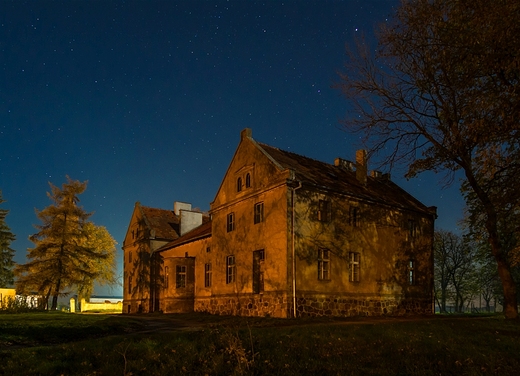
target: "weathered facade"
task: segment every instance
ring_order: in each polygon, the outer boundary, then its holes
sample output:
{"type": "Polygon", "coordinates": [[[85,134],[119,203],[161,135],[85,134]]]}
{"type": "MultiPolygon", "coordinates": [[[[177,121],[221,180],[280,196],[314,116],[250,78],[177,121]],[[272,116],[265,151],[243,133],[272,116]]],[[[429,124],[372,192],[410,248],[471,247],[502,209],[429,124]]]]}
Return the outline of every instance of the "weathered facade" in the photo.
{"type": "MultiPolygon", "coordinates": [[[[177,215],[178,233],[170,241],[155,249],[157,270],[149,285],[161,287],[142,293],[151,298],[150,308],[167,312],[201,311],[216,314],[287,317],[328,315],[332,316],[422,314],[432,313],[433,267],[432,253],[435,209],[426,207],[391,181],[388,176],[375,172],[368,174],[365,151],[358,151],[355,163],[337,158],[333,165],[321,162],[256,142],[248,129],[241,132],[241,140],[210,208],[210,221],[190,218],[192,223],[188,231],[179,231],[184,219],[177,215]]],[[[125,295],[125,304],[135,307],[134,299],[125,295]]],[[[130,273],[131,263],[125,262],[125,276],[130,273]]],[[[131,249],[125,240],[125,254],[131,249]]],[[[132,282],[126,276],[125,283],[132,282]]]]}
{"type": "Polygon", "coordinates": [[[179,216],[173,211],[146,207],[136,202],[125,238],[123,242],[124,268],[123,312],[151,312],[157,309],[157,296],[160,290],[160,266],[156,265],[157,256],[155,251],[169,242],[179,237],[179,216]]]}

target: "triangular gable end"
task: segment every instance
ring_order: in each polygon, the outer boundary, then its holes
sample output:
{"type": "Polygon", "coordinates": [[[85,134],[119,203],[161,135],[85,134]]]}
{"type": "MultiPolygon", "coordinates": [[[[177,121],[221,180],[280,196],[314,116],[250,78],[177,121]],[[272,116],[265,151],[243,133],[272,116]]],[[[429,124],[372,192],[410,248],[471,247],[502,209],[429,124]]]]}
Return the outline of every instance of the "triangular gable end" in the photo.
{"type": "Polygon", "coordinates": [[[137,220],[137,214],[138,212],[141,216],[143,214],[142,213],[140,209],[140,202],[136,202],[134,206],[134,210],[133,211],[126,231],[125,236],[123,243],[123,248],[128,241],[132,241],[131,233],[133,225],[133,223],[137,220]]]}
{"type": "MultiPolygon", "coordinates": [[[[213,201],[210,205],[211,209],[215,208],[226,202],[232,201],[233,197],[229,197],[230,192],[236,193],[237,183],[238,178],[250,171],[252,175],[253,180],[260,175],[269,176],[264,174],[255,173],[254,169],[267,169],[271,170],[271,175],[280,173],[286,170],[253,139],[251,129],[247,128],[241,131],[241,138],[236,150],[223,178],[213,201]]],[[[258,187],[263,183],[257,180],[254,184],[258,187]]],[[[243,185],[246,184],[244,179],[243,185]]]]}

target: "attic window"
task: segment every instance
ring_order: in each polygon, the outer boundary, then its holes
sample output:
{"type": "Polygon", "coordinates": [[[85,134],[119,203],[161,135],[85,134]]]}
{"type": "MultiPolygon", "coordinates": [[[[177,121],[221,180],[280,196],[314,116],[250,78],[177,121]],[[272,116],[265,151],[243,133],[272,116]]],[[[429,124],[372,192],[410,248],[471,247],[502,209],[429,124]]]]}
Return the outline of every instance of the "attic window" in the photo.
{"type": "Polygon", "coordinates": [[[408,220],[408,228],[409,238],[412,239],[416,237],[417,235],[417,222],[414,220],[408,220]]]}
{"type": "Polygon", "coordinates": [[[242,190],[242,179],[240,176],[237,180],[237,192],[241,192],[242,190]]]}
{"type": "Polygon", "coordinates": [[[245,179],[245,184],[246,188],[250,188],[251,186],[251,177],[250,173],[247,173],[245,179]]]}
{"type": "Polygon", "coordinates": [[[350,206],[349,211],[349,222],[350,226],[356,227],[359,226],[359,220],[360,220],[359,216],[359,212],[358,207],[354,206],[350,206]]]}
{"type": "Polygon", "coordinates": [[[330,201],[324,200],[319,200],[318,216],[318,220],[322,222],[328,222],[330,221],[331,213],[331,208],[330,201]]]}

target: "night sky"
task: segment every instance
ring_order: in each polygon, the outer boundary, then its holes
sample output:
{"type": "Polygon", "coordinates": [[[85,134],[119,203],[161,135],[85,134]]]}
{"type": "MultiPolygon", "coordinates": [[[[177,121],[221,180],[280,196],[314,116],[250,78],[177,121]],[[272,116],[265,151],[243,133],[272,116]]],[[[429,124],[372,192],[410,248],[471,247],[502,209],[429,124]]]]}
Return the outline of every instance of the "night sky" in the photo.
{"type": "MultiPolygon", "coordinates": [[[[60,187],[69,175],[72,179],[89,182],[80,204],[94,215],[90,218],[97,224],[105,226],[121,247],[135,202],[152,207],[173,208],[173,201],[184,201],[206,211],[215,195],[240,139],[240,131],[247,127],[252,129],[255,140],[332,164],[336,156],[354,161],[359,139],[341,130],[341,121],[350,109],[339,91],[332,88],[345,61],[345,46],[362,34],[373,43],[375,27],[386,21],[399,0],[298,1],[36,1],[0,0],[0,189],[6,202],[0,207],[11,210],[6,220],[17,239],[11,246],[17,251],[15,262],[25,263],[26,248],[34,246],[27,238],[36,231],[32,225],[39,223],[34,211],[50,205],[48,181],[60,187]]],[[[409,181],[401,179],[402,171],[392,171],[392,179],[428,206],[437,206],[439,216],[435,227],[455,231],[462,214],[463,203],[457,185],[443,190],[439,177],[429,173],[409,181]]],[[[108,293],[123,294],[118,287],[108,293]]]]}

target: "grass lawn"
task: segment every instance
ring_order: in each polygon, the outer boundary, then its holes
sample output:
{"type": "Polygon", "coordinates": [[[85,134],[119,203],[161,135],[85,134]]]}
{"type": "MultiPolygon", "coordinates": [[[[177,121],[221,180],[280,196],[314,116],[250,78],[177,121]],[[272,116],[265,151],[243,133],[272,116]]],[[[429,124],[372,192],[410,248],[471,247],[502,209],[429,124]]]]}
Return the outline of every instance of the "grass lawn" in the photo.
{"type": "Polygon", "coordinates": [[[227,317],[218,317],[201,314],[185,315],[115,316],[59,313],[37,313],[31,314],[0,314],[0,375],[261,375],[515,375],[520,374],[520,322],[507,321],[499,317],[434,317],[416,320],[386,318],[374,320],[367,318],[343,320],[319,319],[294,320],[227,317]],[[188,327],[179,329],[179,322],[188,327]]]}

